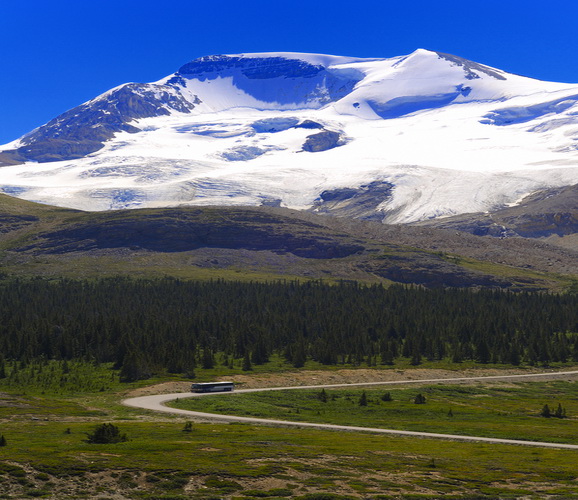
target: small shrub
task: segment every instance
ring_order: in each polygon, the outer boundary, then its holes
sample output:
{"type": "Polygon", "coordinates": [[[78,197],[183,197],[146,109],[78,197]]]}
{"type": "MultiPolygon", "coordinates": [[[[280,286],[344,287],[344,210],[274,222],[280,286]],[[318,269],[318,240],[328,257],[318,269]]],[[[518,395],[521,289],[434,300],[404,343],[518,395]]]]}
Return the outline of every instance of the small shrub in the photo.
{"type": "Polygon", "coordinates": [[[87,438],[86,442],[93,444],[107,444],[123,442],[128,441],[126,434],[120,434],[119,428],[113,424],[108,423],[98,425],[92,433],[87,433],[87,438]]]}
{"type": "Polygon", "coordinates": [[[235,481],[229,480],[224,480],[214,476],[211,476],[205,480],[205,486],[222,490],[230,491],[230,492],[243,489],[241,485],[235,481]]]}
{"type": "Polygon", "coordinates": [[[296,497],[299,500],[354,500],[354,497],[348,496],[344,496],[336,494],[330,493],[310,493],[302,496],[296,497]]]}
{"type": "Polygon", "coordinates": [[[417,404],[425,404],[426,402],[426,398],[420,392],[414,399],[414,403],[417,404]]]}
{"type": "Polygon", "coordinates": [[[277,489],[266,490],[268,491],[258,490],[245,490],[241,493],[246,497],[262,498],[275,497],[287,497],[293,494],[292,490],[287,488],[275,488],[277,489]]]}
{"type": "Polygon", "coordinates": [[[183,429],[181,430],[184,432],[192,432],[193,428],[192,426],[192,422],[186,422],[183,429]]]}

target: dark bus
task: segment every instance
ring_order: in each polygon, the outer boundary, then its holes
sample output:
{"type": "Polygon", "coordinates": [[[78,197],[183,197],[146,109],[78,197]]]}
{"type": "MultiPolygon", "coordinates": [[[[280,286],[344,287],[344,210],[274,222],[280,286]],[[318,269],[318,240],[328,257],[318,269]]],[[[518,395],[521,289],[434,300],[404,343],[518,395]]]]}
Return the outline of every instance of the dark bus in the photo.
{"type": "Polygon", "coordinates": [[[212,382],[210,383],[194,383],[191,387],[191,391],[195,393],[220,392],[229,392],[234,390],[234,382],[212,382]]]}

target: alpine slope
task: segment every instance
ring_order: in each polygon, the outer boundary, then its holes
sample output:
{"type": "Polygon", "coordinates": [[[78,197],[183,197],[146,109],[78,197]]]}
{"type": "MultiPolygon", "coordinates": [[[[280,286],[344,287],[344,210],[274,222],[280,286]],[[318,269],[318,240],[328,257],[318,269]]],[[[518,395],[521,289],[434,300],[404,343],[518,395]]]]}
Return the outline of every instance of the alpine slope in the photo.
{"type": "Polygon", "coordinates": [[[382,59],[371,59],[300,53],[260,53],[201,57],[182,66],[176,73],[150,84],[130,83],[117,87],[63,114],[12,143],[0,147],[0,192],[33,201],[85,210],[101,210],[188,205],[269,205],[380,220],[389,223],[406,223],[463,213],[488,211],[514,205],[536,190],[578,184],[578,84],[545,82],[508,73],[452,55],[420,49],[408,55],[382,59]]]}

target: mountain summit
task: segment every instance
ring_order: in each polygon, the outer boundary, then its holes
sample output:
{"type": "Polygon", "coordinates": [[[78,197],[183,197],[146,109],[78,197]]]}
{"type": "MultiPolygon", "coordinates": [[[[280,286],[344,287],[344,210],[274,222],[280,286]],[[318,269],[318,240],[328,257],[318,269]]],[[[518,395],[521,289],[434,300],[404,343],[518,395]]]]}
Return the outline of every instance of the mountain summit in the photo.
{"type": "Polygon", "coordinates": [[[544,82],[515,75],[449,54],[419,49],[409,55],[383,59],[367,59],[316,54],[272,53],[205,56],[183,65],[178,71],[155,83],[129,83],[113,89],[61,115],[0,150],[0,191],[26,199],[86,210],[184,205],[277,205],[393,222],[408,222],[468,212],[484,211],[512,205],[536,190],[578,183],[578,85],[544,82]]]}

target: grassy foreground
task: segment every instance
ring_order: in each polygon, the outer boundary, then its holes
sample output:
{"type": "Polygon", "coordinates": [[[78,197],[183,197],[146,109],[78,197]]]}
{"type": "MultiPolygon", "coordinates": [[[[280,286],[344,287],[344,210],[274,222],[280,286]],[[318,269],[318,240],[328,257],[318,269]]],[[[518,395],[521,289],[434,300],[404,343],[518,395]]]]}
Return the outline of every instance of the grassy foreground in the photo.
{"type": "MultiPolygon", "coordinates": [[[[192,423],[190,431],[185,431],[187,419],[122,407],[119,401],[140,384],[121,384],[111,367],[95,367],[93,381],[85,364],[49,365],[42,370],[61,380],[75,379],[82,389],[74,393],[66,385],[48,384],[41,388],[27,381],[31,375],[22,371],[20,386],[0,382],[0,435],[6,438],[6,446],[0,446],[0,498],[180,499],[191,498],[205,499],[300,498],[306,500],[344,498],[578,498],[577,451],[406,438],[358,433],[279,428],[237,424],[192,423]],[[98,423],[113,422],[130,440],[114,444],[88,444],[85,439],[98,423]]],[[[366,391],[368,406],[359,406],[360,390],[329,390],[324,403],[316,392],[291,391],[251,396],[258,399],[214,398],[216,405],[228,402],[252,407],[251,412],[272,416],[275,411],[312,421],[332,421],[393,427],[401,422],[416,429],[456,432],[483,427],[497,435],[530,432],[532,438],[576,442],[577,391],[568,380],[548,383],[500,384],[489,387],[459,385],[387,389],[394,401],[380,400],[386,390],[366,391]],[[546,403],[555,408],[559,401],[567,409],[567,419],[547,419],[535,416],[546,403]],[[426,404],[416,405],[411,399],[420,391],[426,398],[426,404]]]]}

